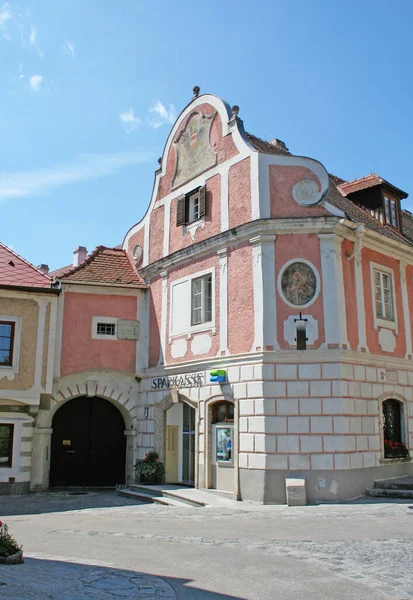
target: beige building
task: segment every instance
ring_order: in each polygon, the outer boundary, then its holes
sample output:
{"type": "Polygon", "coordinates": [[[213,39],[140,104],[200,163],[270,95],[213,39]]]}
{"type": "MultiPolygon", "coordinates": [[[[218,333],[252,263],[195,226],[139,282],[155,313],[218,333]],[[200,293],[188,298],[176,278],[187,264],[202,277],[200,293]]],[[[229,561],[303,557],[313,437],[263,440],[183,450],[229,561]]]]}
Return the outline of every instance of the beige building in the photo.
{"type": "Polygon", "coordinates": [[[44,446],[36,433],[34,426],[35,418],[41,406],[49,401],[53,383],[53,371],[58,290],[51,287],[51,279],[46,273],[30,264],[0,242],[0,494],[29,492],[32,475],[32,462],[44,446]]]}

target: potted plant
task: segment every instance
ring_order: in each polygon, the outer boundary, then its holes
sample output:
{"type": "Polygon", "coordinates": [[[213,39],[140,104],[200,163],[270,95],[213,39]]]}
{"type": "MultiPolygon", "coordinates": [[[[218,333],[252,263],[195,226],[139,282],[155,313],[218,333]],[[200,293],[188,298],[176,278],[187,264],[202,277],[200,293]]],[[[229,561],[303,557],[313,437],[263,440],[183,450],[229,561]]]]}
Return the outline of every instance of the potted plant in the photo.
{"type": "Polygon", "coordinates": [[[393,442],[388,440],[384,440],[384,454],[385,458],[407,458],[409,455],[409,451],[407,447],[404,443],[400,442],[393,442]]]}
{"type": "Polygon", "coordinates": [[[0,521],[0,564],[18,564],[23,563],[23,555],[22,546],[17,543],[16,541],[8,531],[8,526],[0,521]]]}
{"type": "Polygon", "coordinates": [[[160,484],[164,482],[165,478],[165,468],[163,463],[159,459],[159,454],[155,451],[151,451],[146,454],[144,459],[139,459],[134,466],[134,468],[139,478],[139,482],[145,484],[160,484]]]}

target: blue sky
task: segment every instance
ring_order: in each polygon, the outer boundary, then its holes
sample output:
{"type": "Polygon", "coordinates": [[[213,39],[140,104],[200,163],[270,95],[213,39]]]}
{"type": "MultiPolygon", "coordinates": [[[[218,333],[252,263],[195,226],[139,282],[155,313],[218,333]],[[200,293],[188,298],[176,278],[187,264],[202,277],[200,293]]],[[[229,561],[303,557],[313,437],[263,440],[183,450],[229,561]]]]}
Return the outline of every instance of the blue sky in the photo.
{"type": "Polygon", "coordinates": [[[129,227],[141,219],[150,199],[155,168],[174,118],[191,99],[194,84],[238,106],[247,131],[267,139],[282,138],[293,153],[315,157],[331,172],[349,180],[374,171],[411,194],[403,206],[413,208],[411,173],[413,43],[411,33],[413,3],[409,0],[388,1],[378,0],[294,0],[273,0],[199,3],[188,0],[119,0],[36,0],[0,2],[0,239],[35,264],[44,262],[55,268],[70,263],[74,246],[118,245],[129,227]]]}

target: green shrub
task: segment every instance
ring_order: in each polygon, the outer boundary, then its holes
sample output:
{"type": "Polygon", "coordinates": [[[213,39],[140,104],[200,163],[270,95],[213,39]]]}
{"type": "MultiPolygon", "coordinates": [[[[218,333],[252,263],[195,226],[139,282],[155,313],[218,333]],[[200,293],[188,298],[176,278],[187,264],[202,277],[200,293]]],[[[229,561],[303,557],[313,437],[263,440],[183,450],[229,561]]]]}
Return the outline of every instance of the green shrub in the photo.
{"type": "Polygon", "coordinates": [[[139,459],[134,466],[134,468],[138,475],[141,483],[152,484],[159,484],[164,482],[165,478],[165,468],[163,463],[159,459],[159,454],[155,451],[151,451],[146,454],[144,459],[139,459]]]}
{"type": "Polygon", "coordinates": [[[5,558],[14,554],[22,549],[22,546],[18,544],[14,538],[8,533],[8,526],[0,521],[0,557],[5,558]]]}

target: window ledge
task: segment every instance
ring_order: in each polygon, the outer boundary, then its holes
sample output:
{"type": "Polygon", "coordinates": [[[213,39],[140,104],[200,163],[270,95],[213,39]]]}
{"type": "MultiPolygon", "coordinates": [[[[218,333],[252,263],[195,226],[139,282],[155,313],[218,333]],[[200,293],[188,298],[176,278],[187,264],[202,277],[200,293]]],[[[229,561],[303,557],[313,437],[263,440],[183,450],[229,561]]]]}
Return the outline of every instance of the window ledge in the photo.
{"type": "Polygon", "coordinates": [[[10,381],[14,380],[18,371],[18,370],[17,366],[0,365],[0,380],[6,378],[10,381]]]}
{"type": "Polygon", "coordinates": [[[377,331],[378,328],[395,330],[397,334],[398,330],[397,322],[389,320],[376,317],[374,319],[374,327],[377,331]]]}
{"type": "Polygon", "coordinates": [[[216,326],[210,322],[208,323],[203,323],[198,326],[194,326],[189,329],[176,332],[170,333],[169,338],[169,343],[171,343],[172,339],[177,338],[175,337],[191,336],[198,333],[211,331],[213,336],[216,334],[216,326]]]}
{"type": "Polygon", "coordinates": [[[201,218],[197,220],[185,225],[184,228],[184,236],[186,236],[188,232],[191,234],[192,241],[194,241],[195,237],[196,231],[198,228],[204,229],[205,227],[205,222],[204,217],[201,217],[201,218]]]}
{"type": "Polygon", "coordinates": [[[409,456],[405,457],[401,457],[385,458],[381,458],[379,462],[383,464],[404,463],[413,461],[411,460],[413,459],[409,456]]]}

